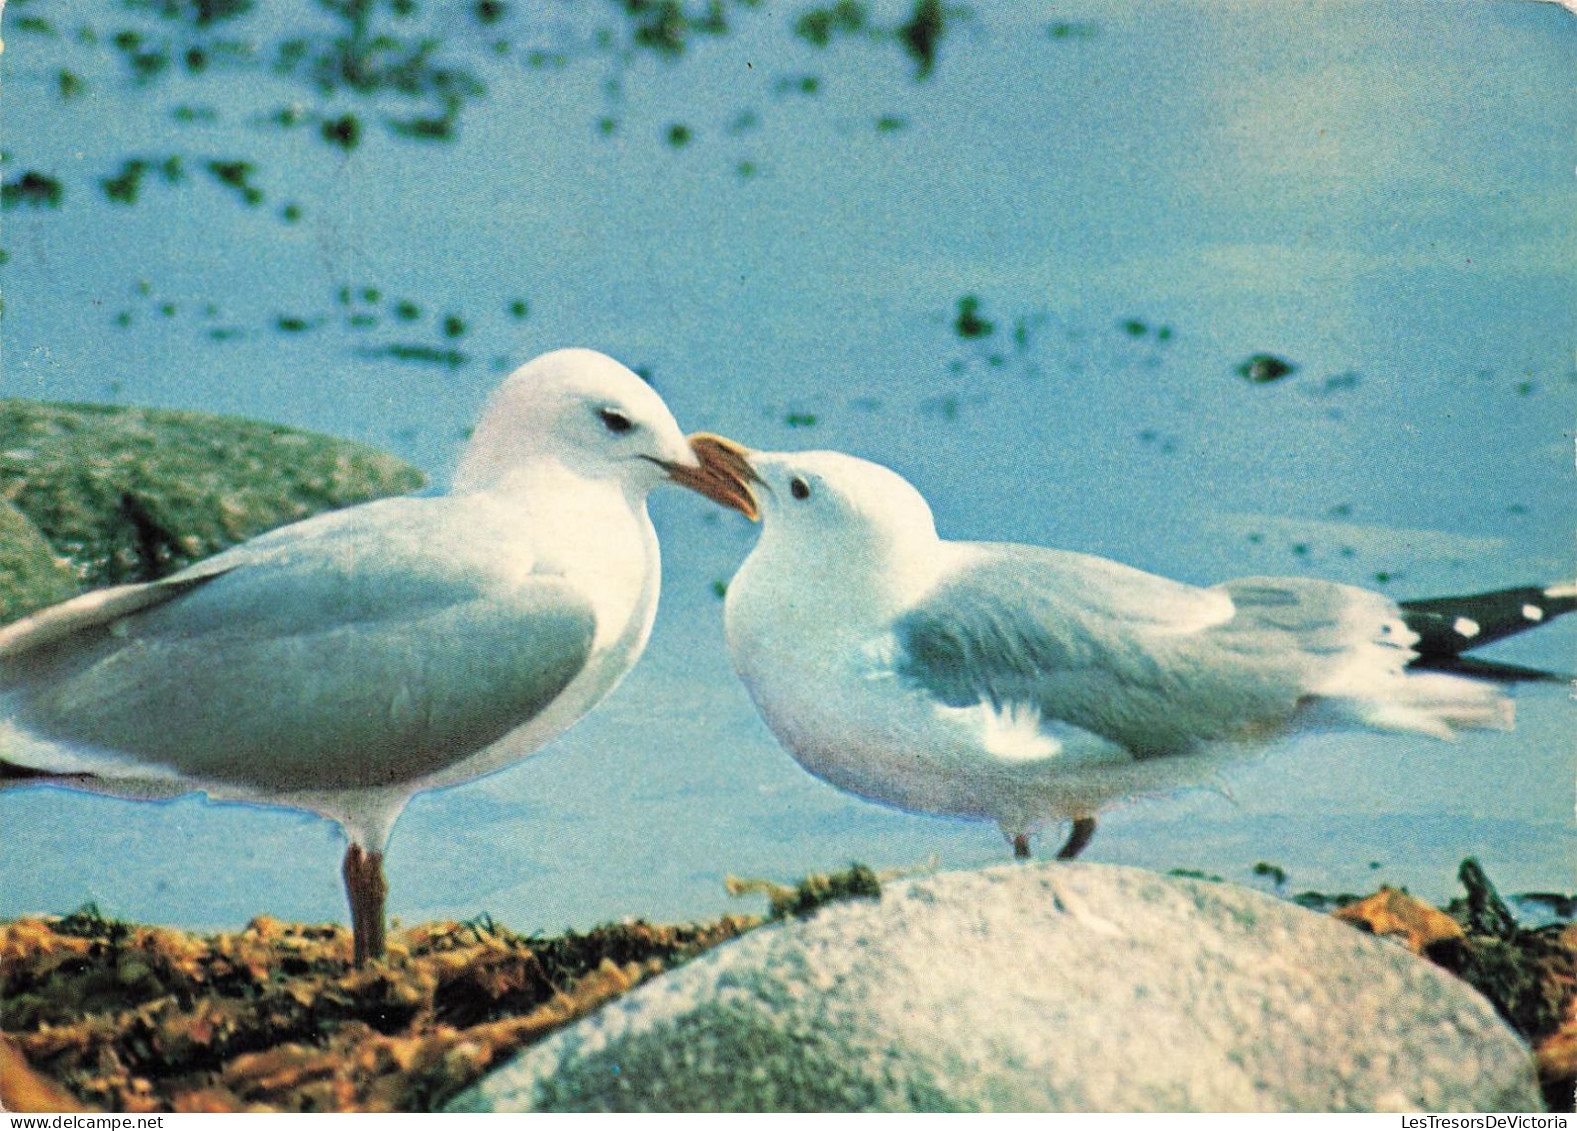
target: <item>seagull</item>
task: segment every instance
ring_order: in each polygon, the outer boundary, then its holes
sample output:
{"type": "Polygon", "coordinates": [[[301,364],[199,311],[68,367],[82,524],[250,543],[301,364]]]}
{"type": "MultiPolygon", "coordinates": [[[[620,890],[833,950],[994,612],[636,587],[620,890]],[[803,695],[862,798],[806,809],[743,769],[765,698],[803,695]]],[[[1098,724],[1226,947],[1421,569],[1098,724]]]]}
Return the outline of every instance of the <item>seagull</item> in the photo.
{"type": "Polygon", "coordinates": [[[538,750],[595,707],[637,662],[651,631],[660,589],[659,547],[645,504],[650,490],[670,480],[729,505],[736,484],[698,459],[660,396],[624,365],[588,349],[565,349],[542,355],[519,368],[498,387],[463,452],[448,494],[387,499],[320,515],[264,534],[160,580],[98,590],[32,614],[0,630],[0,787],[43,783],[133,798],[164,798],[199,790],[212,798],[301,808],[338,821],[350,841],[343,865],[357,965],[382,954],[385,942],[383,852],[394,822],[412,795],[497,771],[538,750]]]}
{"type": "Polygon", "coordinates": [[[1408,670],[1415,660],[1510,679],[1543,674],[1507,665],[1470,664],[1459,652],[1577,608],[1577,586],[1520,589],[1401,606],[1373,591],[1306,577],[1252,577],[1201,588],[1090,555],[1026,545],[941,540],[924,497],[887,467],[835,452],[760,453],[713,435],[696,435],[691,444],[722,475],[732,475],[761,509],[762,535],[726,589],[725,634],[733,665],[770,730],[804,768],[838,788],[902,810],[996,822],[1020,859],[1030,855],[1029,839],[1054,821],[1072,821],[1058,859],[1073,859],[1092,840],[1098,811],[1120,800],[1204,783],[1230,757],[1299,731],[1330,728],[1419,733],[1448,740],[1464,729],[1512,727],[1512,702],[1499,686],[1444,671],[1408,670]]]}

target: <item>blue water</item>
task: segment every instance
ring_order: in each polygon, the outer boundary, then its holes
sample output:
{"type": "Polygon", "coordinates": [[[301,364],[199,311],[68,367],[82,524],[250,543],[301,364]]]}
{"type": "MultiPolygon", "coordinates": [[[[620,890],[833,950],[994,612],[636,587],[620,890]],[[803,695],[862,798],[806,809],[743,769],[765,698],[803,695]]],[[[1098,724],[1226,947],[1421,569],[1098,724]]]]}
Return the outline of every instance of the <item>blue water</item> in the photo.
{"type": "MultiPolygon", "coordinates": [[[[269,78],[232,88],[180,78],[142,90],[87,67],[71,40],[17,32],[15,15],[61,10],[37,1],[7,13],[3,122],[7,179],[35,167],[68,180],[63,208],[5,213],[3,395],[186,407],[276,420],[378,443],[445,479],[464,431],[502,371],[546,348],[583,343],[647,368],[686,428],[721,430],[755,446],[844,448],[897,466],[930,497],[944,535],[1030,541],[1095,552],[1199,583],[1252,573],[1305,573],[1421,596],[1572,577],[1576,178],[1572,174],[1577,21],[1552,4],[1057,5],[1056,17],[1086,31],[1054,39],[1038,6],[989,4],[947,35],[935,75],[918,85],[891,45],[814,49],[784,32],[790,13],[769,14],[671,64],[639,58],[625,74],[615,136],[599,137],[607,66],[591,61],[537,70],[500,58],[454,145],[422,150],[372,131],[353,154],[245,125],[297,91],[269,78]],[[249,211],[209,181],[147,186],[139,207],[112,206],[93,188],[126,154],[254,155],[269,203],[249,211]],[[470,363],[453,369],[361,356],[364,343],[437,338],[433,315],[464,315],[470,363]],[[349,329],[334,296],[343,285],[421,300],[425,321],[407,334],[349,329]],[[1283,381],[1253,386],[1234,369],[1256,351],[1299,364],[1283,381]],[[952,327],[960,297],[975,294],[995,333],[966,341],[952,327]],[[176,131],[169,110],[195,100],[216,107],[218,122],[176,131]],[[67,62],[90,76],[88,95],[62,104],[54,76],[67,62]],[[774,95],[776,79],[814,71],[818,95],[774,95]],[[279,315],[328,316],[309,332],[277,333],[279,315]],[[662,141],[677,120],[694,134],[682,149],[662,141]],[[299,225],[276,219],[287,199],[303,209],[299,225]]],[[[1007,856],[994,828],[885,811],[812,780],[775,746],[728,669],[713,582],[727,578],[755,536],[749,524],[677,494],[654,502],[666,560],[664,603],[647,658],[603,708],[527,764],[411,803],[390,844],[391,912],[407,922],[487,912],[520,930],[551,929],[629,915],[683,918],[725,909],[725,873],[788,878],[845,864],[975,866],[1007,856]]],[[[1285,742],[1226,776],[1221,789],[1140,802],[1105,815],[1088,859],[1249,878],[1261,859],[1286,869],[1288,889],[1367,890],[1384,881],[1441,899],[1470,853],[1508,890],[1577,887],[1572,709],[1567,688],[1520,688],[1518,731],[1443,743],[1363,734],[1285,742]]],[[[201,927],[235,927],[259,912],[306,920],[342,918],[336,828],[303,814],[185,800],[158,806],[29,789],[0,795],[0,916],[96,903],[108,914],[201,927]]],[[[1577,668],[1577,632],[1564,622],[1488,653],[1513,662],[1577,668]]]]}

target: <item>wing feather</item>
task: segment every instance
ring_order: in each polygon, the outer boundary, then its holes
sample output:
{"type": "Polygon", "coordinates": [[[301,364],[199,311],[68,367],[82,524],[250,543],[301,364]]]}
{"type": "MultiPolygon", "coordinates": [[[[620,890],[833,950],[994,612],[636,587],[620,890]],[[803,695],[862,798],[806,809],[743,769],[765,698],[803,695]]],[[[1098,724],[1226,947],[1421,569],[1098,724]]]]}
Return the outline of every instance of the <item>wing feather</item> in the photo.
{"type": "Polygon", "coordinates": [[[54,746],[71,752],[61,766],[118,776],[161,775],[298,790],[374,787],[436,773],[540,714],[587,664],[595,634],[595,615],[587,596],[523,558],[503,569],[490,547],[520,540],[506,517],[423,505],[430,500],[408,499],[368,505],[282,529],[152,585],[125,587],[93,604],[80,598],[36,615],[0,657],[0,701],[26,739],[14,760],[44,770],[37,753],[54,746]]]}
{"type": "Polygon", "coordinates": [[[1155,642],[1199,632],[1232,619],[1233,600],[1221,591],[1201,589],[1092,556],[1026,546],[983,544],[974,546],[966,564],[896,622],[895,630],[903,654],[900,672],[930,690],[949,706],[966,706],[986,699],[995,704],[1040,701],[1045,684],[1071,674],[1102,672],[1115,681],[1139,685],[1163,681],[1155,642]]]}
{"type": "Polygon", "coordinates": [[[1400,678],[1415,638],[1384,596],[1334,583],[1300,578],[1249,578],[1206,589],[1193,587],[1096,558],[1032,547],[984,546],[974,562],[959,570],[895,623],[899,674],[953,708],[984,702],[996,707],[1033,706],[1046,719],[1072,724],[1123,745],[1139,758],[1185,753],[1205,742],[1261,740],[1282,731],[1311,697],[1354,695],[1368,684],[1400,678]]]}

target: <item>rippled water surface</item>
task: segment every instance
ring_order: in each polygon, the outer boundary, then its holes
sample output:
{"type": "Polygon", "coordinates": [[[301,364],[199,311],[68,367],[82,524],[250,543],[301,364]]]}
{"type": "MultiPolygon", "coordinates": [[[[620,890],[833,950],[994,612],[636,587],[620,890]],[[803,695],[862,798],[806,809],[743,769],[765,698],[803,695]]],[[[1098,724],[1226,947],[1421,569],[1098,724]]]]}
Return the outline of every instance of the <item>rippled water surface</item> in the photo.
{"type": "MultiPolygon", "coordinates": [[[[459,441],[502,369],[555,345],[589,344],[647,369],[686,427],[722,430],[758,447],[837,447],[893,464],[929,495],[944,535],[1037,542],[1098,553],[1199,583],[1252,573],[1308,573],[1418,597],[1572,577],[1573,332],[1577,20],[1552,4],[1059,6],[985,5],[949,27],[927,80],[895,50],[848,41],[821,50],[789,34],[784,13],[692,46],[677,63],[639,57],[625,73],[611,137],[604,65],[533,68],[500,54],[456,141],[427,149],[373,131],[348,154],[247,124],[293,94],[285,82],[176,79],[135,90],[105,63],[85,95],[61,101],[59,70],[78,58],[63,6],[38,1],[6,11],[5,177],[49,169],[67,183],[60,209],[17,207],[6,213],[4,395],[187,407],[283,421],[381,444],[444,479],[459,441]],[[212,178],[164,186],[153,171],[135,208],[105,199],[96,182],[137,153],[154,160],[173,151],[254,157],[266,203],[249,209],[212,178]],[[366,347],[408,340],[466,352],[464,364],[402,360],[366,347]],[[1282,380],[1253,384],[1236,367],[1261,352],[1296,364],[1282,380]],[[172,125],[171,112],[200,100],[215,117],[194,127],[172,125]],[[56,37],[16,29],[20,13],[60,17],[56,37]],[[391,308],[400,295],[422,306],[407,335],[391,308]],[[780,84],[813,73],[815,94],[780,84]]],[[[1007,859],[994,828],[882,810],[810,779],[774,744],[727,667],[716,593],[755,537],[745,522],[678,495],[654,503],[665,551],[664,604],[647,658],[604,708],[534,759],[489,779],[414,800],[390,843],[391,912],[407,921],[488,913],[523,930],[631,915],[684,917],[722,910],[725,872],[788,878],[845,864],[967,866],[1007,859]]],[[[1227,775],[1220,790],[1139,802],[1105,816],[1087,859],[1249,878],[1259,860],[1285,869],[1288,889],[1366,890],[1381,880],[1442,898],[1463,855],[1478,855],[1504,889],[1573,889],[1574,715],[1564,686],[1520,688],[1518,731],[1445,743],[1364,733],[1283,743],[1227,775]]],[[[236,926],[260,911],[303,920],[342,917],[337,830],[307,815],[195,801],[151,805],[28,789],[0,795],[0,916],[97,902],[106,913],[193,926],[236,926]]],[[[1577,626],[1562,624],[1497,648],[1497,659],[1577,668],[1577,626]]]]}

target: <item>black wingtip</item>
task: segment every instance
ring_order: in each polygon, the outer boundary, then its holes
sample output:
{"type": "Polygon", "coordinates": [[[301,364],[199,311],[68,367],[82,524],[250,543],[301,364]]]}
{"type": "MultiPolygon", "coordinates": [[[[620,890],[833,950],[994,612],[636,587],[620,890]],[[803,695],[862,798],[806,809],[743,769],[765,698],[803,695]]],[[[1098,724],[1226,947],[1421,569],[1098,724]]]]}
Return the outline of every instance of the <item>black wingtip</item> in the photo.
{"type": "Polygon", "coordinates": [[[1415,646],[1423,659],[1454,656],[1539,626],[1577,608],[1577,585],[1558,585],[1549,587],[1525,586],[1471,595],[1405,601],[1399,602],[1404,621],[1421,638],[1415,646]]]}
{"type": "Polygon", "coordinates": [[[83,778],[87,775],[64,775],[0,760],[0,790],[9,786],[28,784],[45,784],[83,778]]]}
{"type": "Polygon", "coordinates": [[[1517,683],[1528,682],[1569,684],[1577,681],[1577,675],[1458,655],[1424,655],[1409,664],[1409,669],[1434,671],[1500,683],[1517,683]]]}

